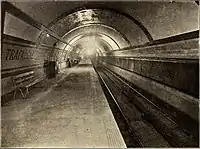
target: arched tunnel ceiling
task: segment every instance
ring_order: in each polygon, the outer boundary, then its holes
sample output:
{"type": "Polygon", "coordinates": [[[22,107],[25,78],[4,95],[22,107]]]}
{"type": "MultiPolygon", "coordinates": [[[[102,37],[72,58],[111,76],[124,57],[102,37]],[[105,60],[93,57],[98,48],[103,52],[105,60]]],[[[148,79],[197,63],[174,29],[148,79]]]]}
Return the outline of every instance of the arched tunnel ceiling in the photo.
{"type": "Polygon", "coordinates": [[[113,46],[113,45],[111,46],[107,41],[102,38],[102,35],[94,34],[95,35],[90,34],[92,35],[84,35],[77,38],[79,39],[75,40],[75,42],[71,45],[76,48],[73,50],[74,49],[70,47],[66,47],[65,50],[69,51],[73,51],[73,52],[78,54],[82,56],[84,56],[96,54],[96,52],[102,55],[103,55],[104,52],[112,50],[113,46]]]}
{"type": "MultiPolygon", "coordinates": [[[[67,16],[61,19],[51,26],[51,30],[56,31],[56,34],[57,32],[59,36],[62,36],[67,32],[77,27],[82,26],[88,24],[98,25],[101,24],[105,26],[105,25],[120,33],[129,43],[132,43],[129,45],[136,45],[148,42],[148,38],[146,37],[144,33],[134,22],[134,21],[116,12],[108,10],[96,9],[88,9],[86,10],[78,11],[67,16]],[[133,37],[134,34],[137,34],[138,36],[133,37]]],[[[104,32],[104,28],[100,29],[100,32],[104,32]]]]}
{"type": "MultiPolygon", "coordinates": [[[[135,1],[125,2],[109,2],[81,1],[37,1],[30,1],[26,2],[11,2],[23,11],[30,15],[38,21],[42,23],[47,26],[51,27],[61,19],[65,18],[69,14],[78,10],[90,8],[101,9],[101,8],[106,9],[115,10],[121,13],[131,17],[140,22],[143,27],[149,32],[153,39],[158,39],[167,37],[186,32],[192,31],[198,29],[198,5],[194,1],[188,2],[190,1],[184,2],[170,2],[172,1],[166,2],[139,2],[135,1]]],[[[126,28],[125,24],[121,24],[120,22],[117,22],[121,28],[126,28]]],[[[137,32],[136,34],[132,35],[132,38],[136,37],[137,32]]],[[[139,40],[145,40],[144,38],[139,40]]],[[[130,29],[127,30],[130,31],[130,29]]]]}
{"type": "MultiPolygon", "coordinates": [[[[110,50],[117,49],[121,48],[119,46],[115,40],[109,39],[111,38],[107,36],[102,34],[96,33],[92,33],[88,34],[81,34],[72,39],[71,42],[69,42],[71,46],[66,46],[65,49],[67,51],[71,49],[73,47],[77,47],[73,45],[75,45],[80,44],[77,42],[79,42],[86,38],[91,38],[91,41],[89,42],[94,42],[94,44],[99,41],[99,44],[103,46],[104,45],[103,51],[107,51],[108,52],[110,50]]],[[[88,44],[88,42],[84,43],[87,44],[88,44]]],[[[84,44],[83,41],[82,43],[84,44]]]]}
{"type": "Polygon", "coordinates": [[[74,29],[67,33],[63,36],[63,40],[71,44],[72,40],[78,36],[83,35],[98,34],[104,36],[104,39],[109,42],[113,49],[117,49],[126,47],[130,46],[130,43],[126,40],[123,37],[120,33],[113,29],[107,26],[98,24],[87,24],[74,29]],[[115,45],[116,43],[117,47],[115,45]],[[115,42],[114,44],[112,43],[115,42]]]}

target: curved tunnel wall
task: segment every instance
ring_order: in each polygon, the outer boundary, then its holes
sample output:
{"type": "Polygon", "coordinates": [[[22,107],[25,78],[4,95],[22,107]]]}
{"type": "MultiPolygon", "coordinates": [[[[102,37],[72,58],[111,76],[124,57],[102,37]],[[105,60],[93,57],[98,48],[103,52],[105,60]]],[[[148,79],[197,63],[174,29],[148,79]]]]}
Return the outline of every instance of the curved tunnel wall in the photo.
{"type": "MultiPolygon", "coordinates": [[[[120,48],[129,47],[128,39],[132,46],[145,44],[149,42],[149,40],[142,28],[146,28],[146,29],[154,40],[191,31],[198,29],[198,18],[194,17],[198,15],[198,6],[194,3],[183,3],[179,2],[171,3],[167,2],[163,3],[158,2],[154,3],[148,2],[140,2],[142,3],[134,2],[122,3],[116,2],[104,4],[100,2],[87,2],[83,3],[79,2],[22,2],[12,2],[12,4],[36,20],[35,22],[23,15],[23,21],[7,13],[5,14],[4,35],[2,53],[2,84],[3,94],[11,91],[11,86],[9,80],[10,77],[28,69],[33,69],[37,71],[38,76],[43,77],[45,76],[45,71],[43,67],[45,60],[60,60],[61,63],[65,63],[65,57],[67,54],[67,50],[64,50],[68,42],[76,36],[82,31],[84,34],[85,30],[83,28],[84,24],[87,30],[91,27],[88,23],[100,23],[112,27],[115,32],[109,31],[108,28],[99,27],[99,31],[112,37],[119,45],[121,44],[120,48]],[[53,37],[41,24],[50,27],[48,28],[62,39],[66,41],[66,43],[60,42],[58,38],[53,37]],[[84,17],[89,11],[91,14],[89,18],[84,17]],[[64,36],[68,31],[70,35],[64,36]],[[71,30],[74,29],[73,36],[71,30]],[[73,11],[75,10],[80,10],[77,12],[73,11]],[[123,37],[126,37],[126,41],[123,37]],[[47,11],[49,15],[47,16],[47,11]]],[[[17,16],[17,11],[11,11],[17,16]]],[[[13,9],[9,7],[8,9],[13,9]]]]}
{"type": "MultiPolygon", "coordinates": [[[[198,118],[199,76],[198,40],[199,36],[198,25],[198,5],[194,2],[161,2],[152,3],[150,2],[109,2],[105,3],[97,2],[22,2],[12,2],[14,6],[7,3],[4,6],[2,11],[5,18],[3,23],[2,32],[1,64],[2,68],[2,96],[10,92],[15,89],[12,83],[12,77],[31,70],[35,72],[36,77],[42,80],[46,77],[46,61],[56,61],[59,72],[67,66],[66,59],[78,56],[83,52],[89,48],[86,42],[93,37],[96,44],[91,47],[95,49],[100,49],[98,54],[96,66],[101,69],[111,89],[120,88],[119,98],[123,92],[137,103],[132,104],[131,110],[136,105],[143,113],[143,117],[151,125],[173,146],[193,146],[197,145],[198,135],[198,118]],[[184,135],[181,140],[179,134],[184,135]],[[183,123],[184,119],[188,123],[183,123]]],[[[136,122],[132,120],[132,125],[136,122]]]]}
{"type": "Polygon", "coordinates": [[[194,2],[188,2],[190,1],[184,2],[154,2],[155,3],[149,2],[128,2],[124,3],[120,2],[107,2],[106,4],[101,2],[50,2],[52,1],[46,2],[36,2],[28,1],[28,4],[23,2],[11,2],[16,6],[28,14],[33,18],[45,25],[50,27],[54,25],[59,20],[76,11],[87,8],[93,9],[97,8],[102,9],[108,9],[115,10],[118,12],[123,13],[134,18],[143,24],[143,25],[148,31],[154,39],[159,39],[190,31],[197,30],[198,28],[198,18],[196,17],[198,14],[198,5],[194,2]],[[165,11],[169,9],[171,11],[165,11]],[[46,14],[50,14],[47,17],[46,14]],[[58,11],[57,6],[59,9],[58,11]],[[56,3],[56,8],[55,6],[56,3]]]}
{"type": "Polygon", "coordinates": [[[131,44],[129,40],[123,35],[119,32],[112,28],[108,26],[100,24],[88,24],[74,29],[69,32],[68,32],[62,37],[65,41],[69,42],[75,37],[81,34],[85,35],[90,34],[101,34],[106,36],[115,42],[118,46],[117,48],[113,48],[113,50],[115,49],[119,49],[131,46],[131,44]]]}

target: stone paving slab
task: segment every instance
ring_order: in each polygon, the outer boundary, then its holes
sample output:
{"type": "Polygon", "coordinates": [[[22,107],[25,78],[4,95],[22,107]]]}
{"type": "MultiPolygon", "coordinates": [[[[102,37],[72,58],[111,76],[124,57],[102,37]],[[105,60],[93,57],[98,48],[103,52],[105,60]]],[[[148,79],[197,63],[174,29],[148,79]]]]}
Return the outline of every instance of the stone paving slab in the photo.
{"type": "Polygon", "coordinates": [[[2,146],[5,147],[75,147],[100,147],[125,148],[126,146],[118,127],[113,116],[105,96],[102,90],[95,71],[90,62],[86,61],[81,63],[76,67],[70,68],[70,73],[66,69],[59,78],[54,79],[52,85],[50,82],[46,83],[46,89],[42,90],[33,91],[35,94],[26,100],[20,99],[11,102],[2,108],[2,146]]]}

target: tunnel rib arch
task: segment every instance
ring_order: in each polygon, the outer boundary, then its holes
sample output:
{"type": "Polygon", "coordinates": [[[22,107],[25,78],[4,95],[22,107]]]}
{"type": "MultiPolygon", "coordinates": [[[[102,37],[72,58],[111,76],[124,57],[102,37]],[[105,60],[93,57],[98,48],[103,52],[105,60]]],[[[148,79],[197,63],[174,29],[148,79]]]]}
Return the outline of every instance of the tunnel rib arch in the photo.
{"type": "MultiPolygon", "coordinates": [[[[76,42],[79,40],[84,36],[84,34],[80,34],[71,39],[69,42],[71,44],[72,42],[76,42]],[[73,41],[75,38],[78,38],[77,40],[73,41]],[[79,37],[79,38],[78,37],[79,37]]],[[[117,42],[113,38],[105,34],[102,33],[99,33],[97,32],[96,34],[103,35],[112,40],[120,50],[120,47],[117,42]]],[[[103,40],[108,43],[107,41],[103,40]]],[[[89,35],[86,35],[86,37],[89,35]]]]}
{"type": "MultiPolygon", "coordinates": [[[[88,34],[97,34],[105,36],[105,37],[110,40],[106,40],[107,42],[111,42],[112,49],[116,50],[131,46],[129,41],[126,41],[129,39],[124,39],[124,36],[119,32],[113,28],[109,26],[103,24],[99,24],[95,23],[97,24],[85,24],[72,29],[64,35],[62,36],[62,40],[67,41],[65,42],[69,43],[69,46],[67,46],[62,50],[65,51],[69,48],[72,49],[73,46],[71,42],[79,36],[84,36],[82,35],[88,36],[88,34]]],[[[61,44],[60,43],[59,41],[57,45],[61,44]]]]}
{"type": "Polygon", "coordinates": [[[149,42],[153,41],[153,38],[145,26],[139,21],[130,15],[126,13],[120,11],[112,8],[108,8],[97,6],[98,7],[85,6],[81,8],[76,8],[71,11],[66,12],[62,14],[51,22],[49,23],[47,27],[50,28],[59,21],[66,17],[67,16],[76,12],[89,9],[99,9],[113,12],[117,14],[119,14],[126,17],[127,18],[133,21],[133,23],[137,25],[144,33],[145,34],[149,41],[149,42]]]}
{"type": "MultiPolygon", "coordinates": [[[[109,29],[115,33],[119,34],[120,37],[120,34],[125,41],[126,41],[129,46],[131,46],[130,41],[126,38],[124,38],[125,36],[113,28],[103,24],[88,24],[84,25],[74,28],[65,34],[62,38],[62,39],[66,39],[64,38],[66,37],[70,34],[74,32],[78,32],[76,31],[86,28],[84,27],[99,26],[104,27],[109,29]]],[[[113,40],[113,36],[112,38],[111,36],[104,33],[102,32],[101,34],[98,30],[99,34],[100,34],[104,35],[108,37],[114,42],[115,42],[119,49],[120,49],[120,47],[118,43],[117,44],[117,40],[116,42],[114,38],[113,40]]],[[[67,41],[70,43],[71,41],[72,40],[67,41]]],[[[74,39],[76,37],[75,35],[74,39]]],[[[83,32],[82,34],[84,34],[83,32]]]]}
{"type": "Polygon", "coordinates": [[[69,32],[65,33],[65,36],[64,34],[62,38],[66,36],[67,36],[67,33],[68,35],[71,31],[72,33],[73,31],[83,27],[94,25],[103,26],[112,30],[120,34],[127,43],[131,46],[131,42],[129,41],[125,35],[115,28],[109,26],[105,24],[99,23],[87,23],[89,24],[85,24],[74,28],[69,31],[69,32]]]}

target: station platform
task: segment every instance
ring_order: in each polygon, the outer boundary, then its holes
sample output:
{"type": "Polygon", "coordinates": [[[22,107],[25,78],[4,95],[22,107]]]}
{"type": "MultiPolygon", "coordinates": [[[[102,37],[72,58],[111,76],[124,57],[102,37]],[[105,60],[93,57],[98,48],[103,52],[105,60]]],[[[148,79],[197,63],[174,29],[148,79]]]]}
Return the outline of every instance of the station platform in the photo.
{"type": "Polygon", "coordinates": [[[71,68],[67,68],[57,77],[53,79],[44,81],[36,86],[39,86],[30,90],[31,96],[27,99],[18,98],[1,107],[1,111],[2,115],[1,120],[2,130],[1,145],[3,147],[56,147],[79,148],[77,147],[86,148],[94,148],[98,147],[109,148],[126,148],[126,145],[121,134],[99,82],[98,77],[90,61],[88,59],[80,62],[77,66],[71,68]]]}

